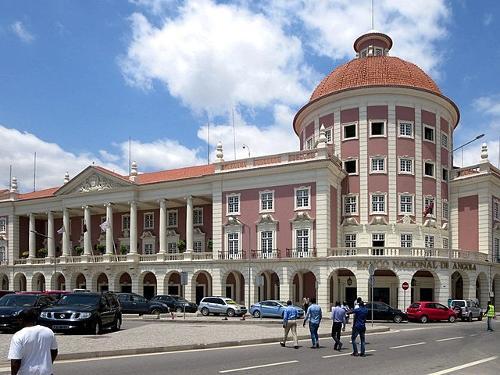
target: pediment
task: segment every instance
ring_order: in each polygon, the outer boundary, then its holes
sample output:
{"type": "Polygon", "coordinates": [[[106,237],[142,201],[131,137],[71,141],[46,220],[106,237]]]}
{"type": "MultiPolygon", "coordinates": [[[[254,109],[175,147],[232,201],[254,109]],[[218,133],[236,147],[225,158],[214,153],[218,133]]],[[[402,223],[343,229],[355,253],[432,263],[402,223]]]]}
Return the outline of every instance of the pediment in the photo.
{"type": "Polygon", "coordinates": [[[55,195],[61,195],[98,192],[109,190],[124,188],[134,184],[119,175],[100,167],[90,166],[72,179],[58,190],[56,191],[55,195]]]}

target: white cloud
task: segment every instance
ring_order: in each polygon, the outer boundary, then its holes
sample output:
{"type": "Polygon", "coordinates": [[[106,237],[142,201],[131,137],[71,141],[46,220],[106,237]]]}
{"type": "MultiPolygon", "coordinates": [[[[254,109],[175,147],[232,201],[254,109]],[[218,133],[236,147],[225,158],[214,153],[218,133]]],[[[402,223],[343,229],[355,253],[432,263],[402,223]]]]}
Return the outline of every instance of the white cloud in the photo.
{"type": "Polygon", "coordinates": [[[10,25],[10,27],[12,32],[22,41],[26,43],[30,43],[35,39],[34,35],[29,32],[21,21],[17,21],[10,25]]]}
{"type": "MultiPolygon", "coordinates": [[[[436,75],[443,56],[441,52],[434,47],[436,42],[445,38],[447,34],[446,25],[451,13],[445,0],[423,0],[419,1],[381,0],[375,2],[375,29],[390,35],[394,42],[391,54],[413,62],[429,73],[436,75]]],[[[347,0],[317,1],[295,1],[276,3],[275,7],[281,8],[281,12],[272,9],[268,12],[275,14],[286,14],[289,18],[291,12],[299,17],[308,31],[304,34],[316,54],[323,55],[336,59],[352,58],[355,53],[352,46],[355,39],[371,29],[370,10],[369,0],[363,2],[347,0]]]]}
{"type": "Polygon", "coordinates": [[[45,141],[32,134],[5,127],[0,124],[0,139],[5,140],[0,148],[0,164],[3,170],[0,174],[0,186],[8,187],[8,168],[11,164],[13,168],[13,176],[17,177],[19,185],[21,191],[28,191],[32,190],[33,184],[33,166],[34,152],[37,152],[37,175],[36,182],[37,190],[50,187],[61,185],[67,170],[72,178],[82,170],[93,163],[97,164],[120,173],[124,173],[120,164],[105,161],[89,153],[83,153],[77,154],[66,151],[57,144],[45,141]]]}
{"type": "Polygon", "coordinates": [[[491,96],[486,96],[480,97],[474,100],[473,105],[476,111],[481,112],[485,114],[500,118],[500,95],[495,95],[491,96]]]}
{"type": "Polygon", "coordinates": [[[128,0],[133,4],[139,7],[145,8],[150,12],[155,15],[162,15],[170,7],[174,6],[179,0],[128,0]]]}
{"type": "Polygon", "coordinates": [[[485,13],[483,16],[483,24],[484,26],[488,26],[492,23],[493,19],[493,14],[491,13],[485,13]]]}
{"type": "MultiPolygon", "coordinates": [[[[462,154],[460,150],[454,153],[455,166],[464,166],[475,165],[481,161],[481,150],[482,144],[478,143],[464,149],[463,156],[463,165],[462,162],[462,154]]],[[[485,143],[488,145],[488,159],[490,163],[500,168],[498,161],[499,159],[499,140],[492,140],[485,143]]]]}
{"type": "MultiPolygon", "coordinates": [[[[182,145],[178,141],[169,139],[161,139],[151,142],[143,142],[136,140],[131,140],[131,153],[132,161],[136,161],[140,172],[170,169],[194,165],[204,164],[206,161],[198,157],[199,149],[191,149],[182,145]]],[[[118,144],[121,153],[120,155],[125,165],[127,165],[129,145],[128,141],[118,144]]]]}
{"type": "Polygon", "coordinates": [[[217,4],[209,0],[188,0],[178,10],[178,15],[173,18],[166,18],[161,27],[156,27],[142,14],[136,13],[131,16],[133,36],[126,56],[120,59],[120,65],[128,83],[150,90],[155,80],[166,84],[171,95],[179,99],[186,105],[196,110],[206,110],[212,114],[222,114],[231,106],[242,105],[253,107],[267,107],[275,103],[292,104],[301,104],[305,102],[318,78],[304,62],[301,40],[297,37],[286,35],[279,24],[259,13],[253,13],[245,7],[226,4],[217,4]]]}
{"type": "MultiPolygon", "coordinates": [[[[216,124],[210,126],[210,144],[212,151],[220,140],[223,145],[225,160],[232,160],[235,158],[234,145],[236,146],[236,159],[247,158],[249,150],[252,157],[273,154],[290,151],[297,151],[299,147],[298,137],[294,133],[291,125],[294,114],[294,112],[291,108],[284,105],[275,105],[273,113],[274,119],[274,123],[267,127],[259,127],[253,124],[248,123],[235,111],[235,128],[236,142],[234,142],[232,124],[228,123],[224,124],[216,124]],[[246,149],[242,148],[244,144],[248,147],[246,149]]],[[[199,139],[206,141],[207,137],[207,127],[203,126],[198,129],[197,135],[199,139]]],[[[211,151],[210,161],[214,162],[214,155],[211,151]]]]}

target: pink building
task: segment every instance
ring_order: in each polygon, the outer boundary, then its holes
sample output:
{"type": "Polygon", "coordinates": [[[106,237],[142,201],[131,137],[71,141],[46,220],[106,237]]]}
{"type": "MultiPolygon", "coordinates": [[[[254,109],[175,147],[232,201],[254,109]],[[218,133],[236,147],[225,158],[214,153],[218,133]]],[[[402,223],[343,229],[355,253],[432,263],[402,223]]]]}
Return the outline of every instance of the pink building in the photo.
{"type": "Polygon", "coordinates": [[[413,300],[435,300],[446,303],[449,298],[478,297],[483,307],[491,296],[498,307],[500,303],[500,171],[488,162],[487,149],[483,146],[481,164],[458,169],[452,165],[453,132],[459,121],[459,110],[426,73],[413,64],[389,55],[393,40],[385,34],[373,32],[360,36],[354,43],[356,58],[332,71],[315,89],[310,99],[297,113],[292,123],[301,145],[300,151],[224,162],[222,145],[218,144],[215,164],[140,174],[134,162],[130,176],[123,176],[92,165],[73,178],[66,176],[61,186],[32,193],[20,194],[14,178],[9,190],[0,190],[0,276],[2,289],[27,290],[88,288],[94,290],[132,291],[149,296],[156,294],[179,294],[196,301],[207,295],[225,295],[247,305],[265,299],[290,299],[296,302],[314,295],[325,308],[340,299],[351,303],[358,296],[380,300],[403,309],[413,300]],[[374,265],[374,296],[370,295],[368,265],[374,265]],[[400,286],[405,281],[412,285],[407,295],[400,286]],[[187,272],[187,285],[181,286],[181,272],[187,272]]]}

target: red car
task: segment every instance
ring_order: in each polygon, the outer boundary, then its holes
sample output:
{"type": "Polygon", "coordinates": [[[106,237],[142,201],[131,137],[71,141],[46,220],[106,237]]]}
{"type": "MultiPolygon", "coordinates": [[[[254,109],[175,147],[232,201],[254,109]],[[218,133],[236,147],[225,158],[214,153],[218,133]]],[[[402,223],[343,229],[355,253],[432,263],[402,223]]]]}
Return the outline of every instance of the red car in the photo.
{"type": "Polygon", "coordinates": [[[430,321],[436,321],[447,320],[452,323],[455,322],[457,317],[455,312],[451,309],[446,306],[436,302],[416,302],[407,307],[407,315],[409,321],[414,320],[419,321],[422,323],[426,323],[430,321]]]}

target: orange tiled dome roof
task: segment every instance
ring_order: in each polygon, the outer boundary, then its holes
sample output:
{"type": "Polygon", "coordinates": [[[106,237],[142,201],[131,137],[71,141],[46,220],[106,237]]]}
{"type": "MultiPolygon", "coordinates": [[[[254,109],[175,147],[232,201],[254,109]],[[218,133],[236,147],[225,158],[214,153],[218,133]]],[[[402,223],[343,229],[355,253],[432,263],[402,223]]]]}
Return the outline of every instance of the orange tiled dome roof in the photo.
{"type": "Polygon", "coordinates": [[[310,101],[314,100],[332,93],[349,89],[373,86],[387,86],[406,87],[426,90],[441,96],[441,91],[434,81],[421,69],[416,65],[396,57],[386,56],[370,56],[372,57],[356,58],[332,71],[316,88],[311,96],[310,101]]]}

